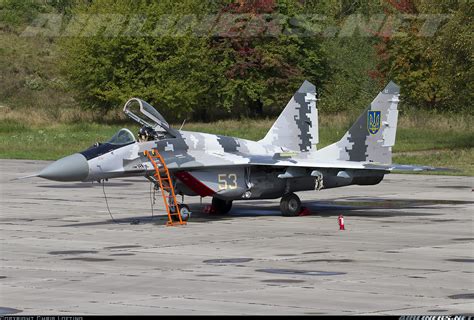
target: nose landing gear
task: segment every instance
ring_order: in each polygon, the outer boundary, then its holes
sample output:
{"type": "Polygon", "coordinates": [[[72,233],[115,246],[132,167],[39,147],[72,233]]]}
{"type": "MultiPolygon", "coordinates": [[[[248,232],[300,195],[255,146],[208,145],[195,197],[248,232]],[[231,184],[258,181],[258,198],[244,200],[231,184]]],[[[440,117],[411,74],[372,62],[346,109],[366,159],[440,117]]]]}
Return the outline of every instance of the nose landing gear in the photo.
{"type": "MultiPolygon", "coordinates": [[[[188,221],[191,216],[191,211],[188,205],[182,203],[178,203],[178,205],[182,221],[188,221]]],[[[172,216],[173,221],[179,221],[179,217],[176,215],[172,215],[171,218],[172,216]]]]}

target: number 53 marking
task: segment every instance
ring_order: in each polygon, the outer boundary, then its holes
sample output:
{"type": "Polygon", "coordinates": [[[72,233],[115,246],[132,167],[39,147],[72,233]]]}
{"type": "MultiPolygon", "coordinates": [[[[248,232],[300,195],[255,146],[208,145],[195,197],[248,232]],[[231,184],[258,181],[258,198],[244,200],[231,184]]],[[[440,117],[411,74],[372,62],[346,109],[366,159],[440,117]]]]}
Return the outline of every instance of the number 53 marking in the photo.
{"type": "Polygon", "coordinates": [[[236,189],[237,187],[237,175],[235,174],[218,174],[218,186],[219,190],[228,189],[236,189]]]}

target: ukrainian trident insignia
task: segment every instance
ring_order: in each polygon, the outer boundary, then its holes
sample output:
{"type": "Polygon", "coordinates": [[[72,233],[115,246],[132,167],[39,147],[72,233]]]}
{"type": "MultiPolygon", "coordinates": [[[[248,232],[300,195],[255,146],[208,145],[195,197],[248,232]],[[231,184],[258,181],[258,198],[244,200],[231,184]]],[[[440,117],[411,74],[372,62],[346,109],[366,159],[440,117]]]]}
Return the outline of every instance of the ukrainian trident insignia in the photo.
{"type": "Polygon", "coordinates": [[[368,111],[368,120],[367,125],[369,133],[373,135],[377,133],[378,132],[380,128],[381,118],[381,111],[368,111]]]}

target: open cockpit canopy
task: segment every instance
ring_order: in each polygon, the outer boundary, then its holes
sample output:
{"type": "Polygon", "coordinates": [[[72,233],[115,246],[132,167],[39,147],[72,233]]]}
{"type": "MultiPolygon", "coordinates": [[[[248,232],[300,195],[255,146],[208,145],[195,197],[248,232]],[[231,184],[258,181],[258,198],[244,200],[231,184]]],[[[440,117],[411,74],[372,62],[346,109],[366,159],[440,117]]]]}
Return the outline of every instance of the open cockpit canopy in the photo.
{"type": "Polygon", "coordinates": [[[146,126],[151,128],[157,132],[165,132],[175,137],[177,136],[176,130],[172,129],[168,123],[160,113],[152,106],[146,102],[140,99],[136,98],[131,98],[125,105],[123,110],[125,114],[143,126],[146,126]],[[145,120],[138,116],[139,112],[145,116],[145,120]]]}

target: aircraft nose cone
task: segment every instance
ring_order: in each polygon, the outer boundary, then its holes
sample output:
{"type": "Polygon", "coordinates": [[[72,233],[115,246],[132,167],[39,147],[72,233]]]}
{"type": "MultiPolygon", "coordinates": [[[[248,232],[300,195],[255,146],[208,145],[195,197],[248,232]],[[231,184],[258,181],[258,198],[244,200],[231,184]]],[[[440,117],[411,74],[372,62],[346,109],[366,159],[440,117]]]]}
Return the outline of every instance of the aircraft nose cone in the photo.
{"type": "Polygon", "coordinates": [[[46,179],[58,181],[80,181],[85,180],[89,173],[89,168],[87,160],[82,154],[77,153],[58,160],[51,164],[40,172],[38,176],[46,179]]]}

